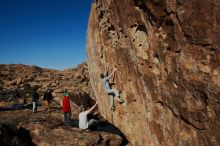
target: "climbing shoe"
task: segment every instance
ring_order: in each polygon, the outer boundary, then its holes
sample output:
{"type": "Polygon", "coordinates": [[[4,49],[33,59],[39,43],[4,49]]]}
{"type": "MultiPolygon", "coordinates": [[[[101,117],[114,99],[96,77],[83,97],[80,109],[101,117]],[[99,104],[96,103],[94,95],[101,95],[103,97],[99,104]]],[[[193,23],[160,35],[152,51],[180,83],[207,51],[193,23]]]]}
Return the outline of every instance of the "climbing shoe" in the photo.
{"type": "Polygon", "coordinates": [[[122,104],[124,103],[124,100],[122,99],[120,99],[119,103],[122,104]]]}
{"type": "Polygon", "coordinates": [[[112,105],[111,109],[114,113],[115,110],[115,107],[113,106],[112,105]]]}

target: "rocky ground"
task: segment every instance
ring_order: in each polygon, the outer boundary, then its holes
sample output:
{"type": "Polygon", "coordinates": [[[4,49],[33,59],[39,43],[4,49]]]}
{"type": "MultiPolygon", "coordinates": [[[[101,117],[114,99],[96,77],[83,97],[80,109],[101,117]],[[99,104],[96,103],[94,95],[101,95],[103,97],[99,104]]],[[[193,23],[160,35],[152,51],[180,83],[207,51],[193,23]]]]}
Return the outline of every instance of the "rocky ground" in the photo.
{"type": "Polygon", "coordinates": [[[0,145],[17,146],[35,146],[33,145],[44,146],[92,146],[90,145],[99,146],[111,145],[114,146],[122,145],[122,138],[119,136],[108,132],[94,131],[83,131],[76,127],[77,118],[77,114],[72,114],[73,124],[75,121],[75,125],[71,126],[65,126],[63,123],[63,114],[59,104],[53,103],[53,110],[50,112],[45,110],[45,106],[39,106],[39,109],[37,113],[32,113],[30,104],[25,105],[26,108],[21,110],[13,110],[5,108],[0,108],[0,145]]]}

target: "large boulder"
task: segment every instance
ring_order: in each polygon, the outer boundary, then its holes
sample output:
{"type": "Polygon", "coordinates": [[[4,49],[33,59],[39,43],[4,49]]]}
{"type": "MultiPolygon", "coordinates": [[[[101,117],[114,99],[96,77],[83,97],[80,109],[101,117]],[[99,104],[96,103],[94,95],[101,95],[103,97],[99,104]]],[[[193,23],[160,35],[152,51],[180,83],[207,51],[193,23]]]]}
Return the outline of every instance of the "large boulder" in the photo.
{"type": "Polygon", "coordinates": [[[168,146],[177,145],[185,146],[218,145],[220,141],[220,64],[220,1],[206,0],[202,1],[196,0],[134,0],[95,0],[92,6],[89,21],[87,35],[87,52],[90,81],[99,105],[100,112],[107,120],[115,125],[125,134],[132,144],[137,146],[150,145],[164,145],[168,146]],[[121,106],[116,103],[116,112],[110,110],[109,96],[104,92],[101,79],[99,75],[104,72],[104,66],[108,66],[109,70],[117,67],[117,72],[112,81],[116,84],[112,87],[121,91],[121,96],[125,101],[125,106],[121,106]]]}

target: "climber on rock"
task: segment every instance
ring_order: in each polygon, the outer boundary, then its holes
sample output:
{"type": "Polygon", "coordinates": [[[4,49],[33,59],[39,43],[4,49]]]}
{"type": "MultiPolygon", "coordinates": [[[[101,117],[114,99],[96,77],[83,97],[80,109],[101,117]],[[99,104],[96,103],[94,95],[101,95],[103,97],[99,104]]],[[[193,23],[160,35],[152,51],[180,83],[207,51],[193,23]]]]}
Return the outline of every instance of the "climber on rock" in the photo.
{"type": "Polygon", "coordinates": [[[114,112],[115,108],[114,100],[113,96],[118,100],[120,104],[124,103],[124,100],[120,98],[120,95],[118,90],[116,89],[112,89],[109,82],[110,79],[114,74],[116,70],[116,69],[115,67],[113,71],[108,77],[107,67],[105,67],[104,75],[103,72],[100,76],[102,79],[104,87],[106,93],[108,93],[108,95],[111,95],[111,110],[113,110],[114,112]]]}

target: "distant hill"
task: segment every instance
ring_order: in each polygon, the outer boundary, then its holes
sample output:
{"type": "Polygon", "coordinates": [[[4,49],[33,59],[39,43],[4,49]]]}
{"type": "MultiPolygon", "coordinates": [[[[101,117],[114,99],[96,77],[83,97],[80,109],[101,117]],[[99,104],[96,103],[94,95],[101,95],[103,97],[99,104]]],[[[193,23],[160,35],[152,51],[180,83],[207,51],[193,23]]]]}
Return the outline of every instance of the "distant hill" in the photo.
{"type": "Polygon", "coordinates": [[[13,93],[15,89],[18,89],[21,95],[21,96],[26,98],[31,97],[31,93],[33,88],[37,88],[41,96],[42,96],[47,89],[47,88],[51,89],[53,96],[61,99],[63,90],[68,88],[68,92],[73,95],[73,94],[77,94],[81,93],[86,94],[89,96],[93,96],[92,91],[89,82],[89,78],[87,64],[85,63],[81,63],[83,64],[79,64],[76,68],[69,68],[62,71],[52,69],[48,69],[42,68],[36,66],[32,66],[20,64],[10,64],[8,65],[0,64],[0,97],[3,98],[9,98],[13,93]]]}

